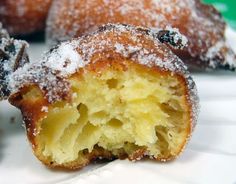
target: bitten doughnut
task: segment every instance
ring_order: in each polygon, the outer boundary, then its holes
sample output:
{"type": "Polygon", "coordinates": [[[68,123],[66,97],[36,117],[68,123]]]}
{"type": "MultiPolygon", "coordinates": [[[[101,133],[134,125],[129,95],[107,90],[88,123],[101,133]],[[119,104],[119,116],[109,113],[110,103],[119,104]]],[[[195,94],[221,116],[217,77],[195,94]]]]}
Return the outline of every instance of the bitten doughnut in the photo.
{"type": "Polygon", "coordinates": [[[91,1],[81,0],[62,0],[58,1],[54,1],[52,5],[47,23],[47,38],[52,44],[75,37],[83,35],[96,30],[98,26],[108,23],[124,23],[139,26],[143,26],[151,28],[164,29],[168,27],[178,28],[180,32],[188,38],[189,42],[188,46],[184,50],[174,49],[172,50],[192,69],[218,69],[235,70],[236,66],[236,58],[235,54],[230,47],[227,46],[224,35],[225,33],[225,23],[220,14],[213,6],[203,4],[200,0],[118,0],[114,1],[110,0],[95,0],[91,1]]]}
{"type": "Polygon", "coordinates": [[[8,30],[9,34],[14,35],[25,35],[36,32],[44,30],[48,13],[49,8],[51,4],[52,0],[1,0],[0,3],[0,22],[2,22],[3,26],[8,30]]]}
{"type": "Polygon", "coordinates": [[[144,157],[150,158],[160,161],[167,161],[176,158],[183,150],[190,137],[197,119],[198,109],[198,100],[196,86],[181,60],[164,44],[159,41],[165,42],[180,49],[186,41],[184,37],[171,30],[157,32],[125,25],[116,25],[108,24],[94,33],[61,44],[53,49],[39,62],[27,64],[12,74],[10,102],[21,110],[26,126],[28,136],[35,154],[42,162],[50,167],[60,167],[70,169],[81,168],[97,159],[129,158],[131,160],[139,160],[144,157]]]}
{"type": "Polygon", "coordinates": [[[9,75],[13,72],[18,68],[23,66],[23,65],[29,61],[27,51],[28,44],[26,42],[18,40],[15,40],[11,38],[5,29],[3,29],[1,23],[0,24],[0,100],[6,99],[10,94],[8,87],[9,79],[10,81],[9,75]]]}

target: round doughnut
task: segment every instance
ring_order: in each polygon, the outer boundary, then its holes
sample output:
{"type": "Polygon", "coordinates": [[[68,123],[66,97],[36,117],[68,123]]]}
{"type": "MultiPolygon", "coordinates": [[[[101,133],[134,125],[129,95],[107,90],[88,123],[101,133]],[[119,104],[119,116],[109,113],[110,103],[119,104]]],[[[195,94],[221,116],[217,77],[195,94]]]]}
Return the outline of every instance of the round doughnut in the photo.
{"type": "Polygon", "coordinates": [[[236,57],[234,52],[229,48],[225,42],[225,23],[220,14],[213,6],[203,4],[200,0],[118,0],[114,1],[110,0],[95,0],[91,1],[81,0],[61,0],[59,1],[54,1],[52,5],[47,23],[47,37],[49,42],[55,43],[77,37],[86,34],[95,30],[100,26],[107,23],[121,23],[160,29],[164,29],[168,27],[178,28],[180,32],[188,38],[189,42],[188,46],[185,50],[174,49],[173,51],[192,69],[200,68],[209,69],[218,69],[235,70],[236,66],[236,57]]]}
{"type": "Polygon", "coordinates": [[[10,35],[25,35],[36,32],[43,31],[45,28],[46,19],[47,17],[49,8],[51,4],[52,0],[1,0],[0,3],[0,22],[2,22],[3,26],[7,29],[10,35]]]}
{"type": "Polygon", "coordinates": [[[182,152],[190,137],[197,119],[198,111],[198,98],[195,84],[182,61],[162,42],[167,42],[172,46],[180,48],[185,42],[185,38],[172,30],[164,30],[155,32],[147,29],[123,25],[109,24],[101,28],[97,32],[63,43],[49,51],[41,61],[27,64],[12,74],[10,102],[21,110],[26,126],[28,137],[37,158],[50,167],[57,167],[71,169],[81,168],[97,159],[104,159],[127,158],[134,161],[145,157],[161,161],[166,161],[174,159],[182,152]]]}

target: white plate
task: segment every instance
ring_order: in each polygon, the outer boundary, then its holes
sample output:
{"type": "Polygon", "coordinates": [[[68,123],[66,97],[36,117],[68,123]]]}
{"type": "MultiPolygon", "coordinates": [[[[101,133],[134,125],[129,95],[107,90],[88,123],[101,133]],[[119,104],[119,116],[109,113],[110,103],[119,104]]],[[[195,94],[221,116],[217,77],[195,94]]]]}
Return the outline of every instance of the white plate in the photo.
{"type": "MultiPolygon", "coordinates": [[[[79,171],[69,172],[56,170],[51,170],[42,165],[33,155],[25,135],[24,129],[21,125],[21,118],[20,113],[6,102],[0,102],[0,184],[51,184],[55,183],[64,184],[88,184],[93,183],[98,184],[115,183],[134,183],[138,184],[149,183],[159,183],[163,184],[168,183],[203,183],[236,184],[236,77],[235,73],[231,73],[217,72],[218,73],[195,74],[194,77],[196,81],[201,99],[201,109],[200,118],[192,139],[189,144],[186,150],[177,160],[167,163],[159,163],[152,161],[142,161],[134,163],[126,160],[122,161],[118,160],[105,164],[92,164],[79,171]]],[[[43,51],[47,50],[45,44],[31,44],[31,59],[35,60],[39,58],[43,51]]],[[[232,46],[236,49],[236,34],[228,28],[227,35],[232,46]]]]}

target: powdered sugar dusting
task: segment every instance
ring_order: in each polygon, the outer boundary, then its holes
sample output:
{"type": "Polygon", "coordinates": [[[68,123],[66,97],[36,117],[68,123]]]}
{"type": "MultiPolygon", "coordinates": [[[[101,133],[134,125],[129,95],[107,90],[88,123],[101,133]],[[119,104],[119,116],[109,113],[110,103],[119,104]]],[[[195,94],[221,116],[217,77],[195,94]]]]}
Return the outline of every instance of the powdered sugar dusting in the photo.
{"type": "Polygon", "coordinates": [[[48,56],[47,61],[45,64],[46,66],[51,68],[54,71],[59,71],[60,73],[60,75],[65,76],[68,74],[74,73],[78,67],[83,67],[82,60],[80,56],[70,44],[66,43],[62,43],[60,47],[58,47],[58,51],[57,52],[53,52],[48,56]]]}
{"type": "Polygon", "coordinates": [[[29,45],[25,42],[20,40],[15,40],[11,38],[5,29],[3,29],[1,23],[0,24],[0,99],[8,97],[9,93],[8,85],[9,81],[9,75],[16,70],[17,67],[23,66],[25,62],[26,64],[28,61],[28,59],[26,51],[26,47],[29,45]]]}
{"type": "Polygon", "coordinates": [[[48,53],[45,56],[42,60],[23,65],[25,67],[20,68],[15,72],[9,75],[9,88],[13,93],[15,92],[25,85],[34,84],[38,84],[41,90],[47,91],[46,96],[49,102],[51,102],[61,98],[61,95],[66,94],[69,89],[69,85],[64,78],[76,72],[77,69],[84,66],[85,64],[81,57],[75,49],[76,49],[73,45],[68,42],[62,43],[59,47],[48,53]]]}
{"type": "Polygon", "coordinates": [[[220,63],[216,62],[215,57],[224,57],[224,65],[228,65],[229,68],[233,70],[236,68],[236,57],[235,53],[231,50],[227,49],[230,47],[223,41],[220,41],[215,44],[215,45],[210,48],[206,54],[207,58],[213,58],[209,60],[209,64],[212,68],[216,68],[219,64],[220,63]],[[222,54],[222,52],[225,52],[225,53],[222,54]],[[226,52],[225,51],[223,50],[226,50],[226,52]]]}
{"type": "MultiPolygon", "coordinates": [[[[184,50],[190,55],[190,59],[201,60],[204,66],[209,65],[209,67],[214,68],[214,65],[208,63],[218,63],[218,65],[229,65],[233,68],[235,68],[236,59],[229,63],[227,59],[231,50],[228,46],[227,52],[223,53],[223,57],[217,60],[215,55],[208,54],[208,48],[212,48],[216,46],[218,42],[225,42],[224,36],[225,24],[222,18],[213,7],[204,5],[198,0],[121,0],[115,1],[109,0],[81,2],[77,0],[61,0],[59,1],[54,1],[47,23],[47,35],[48,39],[54,42],[67,40],[71,38],[83,35],[96,30],[100,25],[108,23],[121,23],[160,29],[165,29],[167,26],[179,28],[180,32],[184,34],[189,39],[188,46],[184,50]]],[[[179,40],[177,36],[175,40],[179,40]]]]}
{"type": "MultiPolygon", "coordinates": [[[[40,61],[28,64],[21,68],[11,75],[11,80],[10,84],[13,92],[17,92],[20,88],[30,84],[36,84],[45,92],[45,96],[49,102],[54,102],[62,98],[61,94],[68,94],[70,90],[70,85],[67,79],[69,77],[81,68],[89,64],[101,61],[105,59],[111,58],[118,54],[120,58],[126,59],[149,67],[156,67],[164,71],[169,71],[174,74],[178,74],[184,77],[186,80],[189,91],[189,100],[192,105],[193,111],[193,119],[198,115],[198,98],[195,84],[182,61],[177,56],[173,54],[171,50],[157,39],[153,31],[141,28],[138,28],[130,26],[109,24],[101,28],[96,32],[92,34],[67,42],[61,44],[50,52],[40,61]]],[[[196,118],[192,121],[196,122],[196,118]]]]}
{"type": "Polygon", "coordinates": [[[170,31],[173,32],[177,33],[177,35],[176,33],[174,37],[174,41],[176,44],[180,41],[178,40],[181,40],[183,46],[180,48],[185,48],[183,47],[187,48],[187,46],[188,40],[186,36],[182,35],[179,31],[179,29],[170,27],[171,26],[167,26],[165,29],[170,31]]]}
{"type": "Polygon", "coordinates": [[[171,46],[176,49],[180,49],[182,50],[187,48],[189,42],[186,36],[180,33],[179,29],[177,28],[173,28],[170,26],[166,26],[165,30],[155,29],[153,28],[152,27],[151,32],[153,35],[157,35],[161,38],[159,40],[163,43],[171,43],[171,46]]]}
{"type": "Polygon", "coordinates": [[[47,106],[43,106],[41,109],[42,112],[48,112],[48,107],[47,106]]]}

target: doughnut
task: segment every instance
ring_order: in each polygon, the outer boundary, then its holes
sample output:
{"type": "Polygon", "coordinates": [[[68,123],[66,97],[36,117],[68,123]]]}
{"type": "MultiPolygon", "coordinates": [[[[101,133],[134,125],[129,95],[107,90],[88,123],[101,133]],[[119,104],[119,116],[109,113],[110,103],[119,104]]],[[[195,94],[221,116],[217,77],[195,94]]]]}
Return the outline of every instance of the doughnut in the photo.
{"type": "Polygon", "coordinates": [[[225,41],[225,23],[221,15],[213,6],[204,4],[199,0],[118,0],[114,1],[108,0],[95,0],[91,1],[81,0],[62,0],[58,1],[54,1],[50,10],[47,22],[47,37],[48,43],[53,44],[86,34],[95,30],[101,25],[108,23],[121,23],[147,27],[157,29],[164,29],[167,27],[171,27],[179,29],[179,31],[187,37],[189,41],[188,47],[183,50],[177,49],[173,49],[174,53],[180,57],[189,67],[192,70],[216,69],[235,70],[236,66],[236,58],[235,54],[225,41]]]}
{"type": "Polygon", "coordinates": [[[25,35],[36,32],[43,31],[45,28],[46,20],[50,5],[51,5],[52,0],[1,0],[0,3],[0,22],[2,22],[3,26],[7,29],[10,35],[25,35]]]}
{"type": "Polygon", "coordinates": [[[1,23],[0,24],[0,100],[6,99],[10,94],[10,92],[8,88],[8,83],[10,79],[8,78],[10,74],[16,70],[17,68],[21,67],[26,63],[29,61],[26,48],[27,50],[28,45],[25,41],[15,40],[11,38],[5,29],[3,29],[1,23]]]}
{"type": "Polygon", "coordinates": [[[186,44],[186,38],[173,30],[154,31],[145,28],[119,24],[109,24],[99,28],[96,32],[60,44],[52,49],[38,62],[26,64],[12,74],[10,103],[19,108],[23,115],[28,137],[35,155],[40,160],[46,165],[52,168],[79,169],[94,161],[101,159],[110,160],[118,158],[123,159],[127,158],[132,161],[149,158],[159,161],[169,161],[177,157],[184,149],[191,135],[197,120],[198,110],[198,98],[195,84],[182,61],[166,46],[181,48],[186,44]]]}

